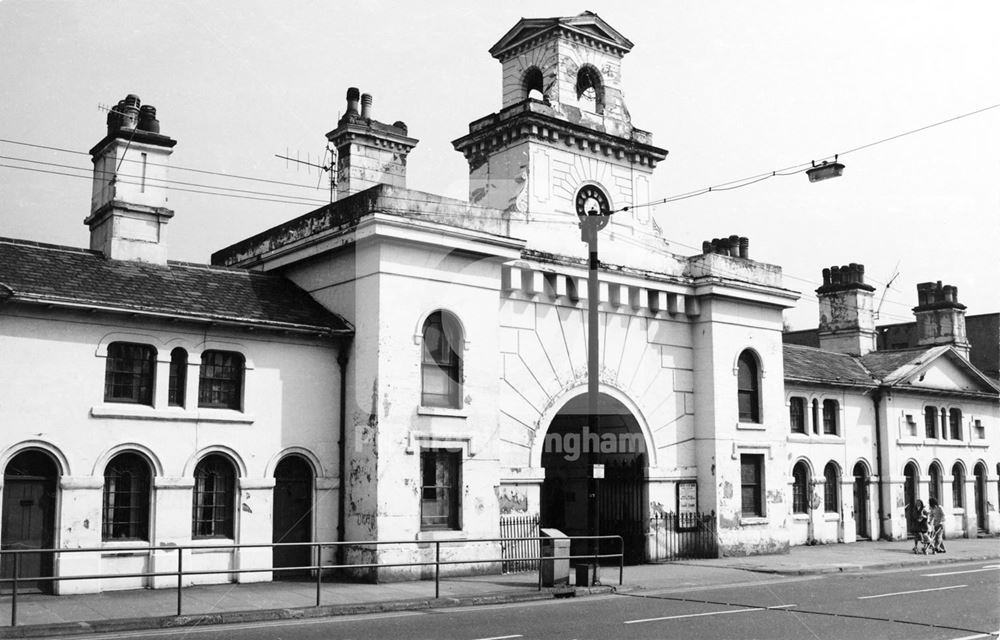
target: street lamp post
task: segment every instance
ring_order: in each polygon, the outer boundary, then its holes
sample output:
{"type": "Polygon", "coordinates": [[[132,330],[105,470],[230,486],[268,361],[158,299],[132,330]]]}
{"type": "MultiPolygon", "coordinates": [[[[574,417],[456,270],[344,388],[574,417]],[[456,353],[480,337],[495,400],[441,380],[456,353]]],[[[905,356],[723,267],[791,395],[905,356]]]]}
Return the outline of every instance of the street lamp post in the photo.
{"type": "MultiPolygon", "coordinates": [[[[587,448],[588,472],[588,505],[589,527],[592,536],[600,536],[600,481],[603,476],[603,467],[599,470],[595,460],[599,460],[589,443],[596,443],[600,446],[600,429],[598,411],[599,379],[599,283],[598,232],[608,224],[611,212],[607,198],[601,190],[589,184],[581,189],[576,198],[576,207],[581,229],[581,240],[587,243],[589,256],[588,273],[588,426],[589,433],[582,440],[587,448]]],[[[591,539],[591,552],[595,559],[595,565],[592,569],[595,584],[599,574],[597,557],[600,552],[599,541],[596,537],[591,539]]]]}

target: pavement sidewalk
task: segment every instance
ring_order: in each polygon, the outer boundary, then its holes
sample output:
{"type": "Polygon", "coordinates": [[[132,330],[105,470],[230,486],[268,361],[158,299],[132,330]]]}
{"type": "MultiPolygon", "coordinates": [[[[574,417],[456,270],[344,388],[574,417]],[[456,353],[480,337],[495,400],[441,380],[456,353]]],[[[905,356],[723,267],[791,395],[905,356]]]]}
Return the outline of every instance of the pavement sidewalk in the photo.
{"type": "Polygon", "coordinates": [[[183,616],[177,616],[177,592],[173,590],[132,590],[68,596],[33,594],[19,596],[17,604],[18,627],[11,627],[11,597],[0,597],[0,638],[43,637],[199,625],[436,608],[474,604],[501,603],[623,590],[661,590],[712,582],[713,574],[742,575],[742,580],[754,579],[748,572],[784,575],[796,575],[888,569],[957,562],[1000,559],[1000,538],[947,540],[947,554],[914,555],[911,542],[877,542],[793,547],[787,554],[682,561],[625,567],[623,586],[618,588],[618,568],[603,568],[600,575],[603,586],[565,590],[537,589],[537,573],[441,578],[440,595],[436,600],[433,580],[384,584],[322,583],[318,608],[314,581],[282,581],[267,583],[211,585],[185,588],[182,592],[183,616]]]}

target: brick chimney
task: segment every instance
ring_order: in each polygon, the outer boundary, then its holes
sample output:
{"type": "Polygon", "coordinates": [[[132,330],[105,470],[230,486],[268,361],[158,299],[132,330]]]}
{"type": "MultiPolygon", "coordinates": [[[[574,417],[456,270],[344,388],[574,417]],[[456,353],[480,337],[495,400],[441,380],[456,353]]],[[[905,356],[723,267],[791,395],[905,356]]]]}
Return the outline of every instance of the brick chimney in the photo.
{"type": "Polygon", "coordinates": [[[818,335],[821,349],[860,356],[875,350],[876,342],[874,315],[874,287],[864,283],[864,265],[852,263],[846,266],[823,269],[823,285],[816,290],[820,314],[818,335]]]}
{"type": "Polygon", "coordinates": [[[390,125],[372,119],[372,96],[368,94],[360,95],[359,89],[351,87],[347,93],[347,110],[335,129],[327,134],[327,139],[335,146],[337,153],[337,200],[379,184],[387,184],[406,188],[406,161],[408,154],[419,141],[407,136],[407,125],[400,120],[390,125]],[[357,110],[360,97],[361,111],[357,110]]]}
{"type": "Polygon", "coordinates": [[[917,284],[918,304],[913,310],[916,318],[918,344],[924,346],[951,345],[968,360],[970,348],[966,333],[965,312],[966,306],[958,302],[958,288],[951,285],[944,285],[940,281],[917,284]]]}
{"type": "Polygon", "coordinates": [[[165,227],[174,212],[167,207],[168,193],[166,182],[168,160],[176,141],[160,133],[155,107],[141,104],[138,96],[130,94],[109,111],[107,119],[107,132],[104,138],[90,150],[94,167],[91,212],[84,222],[90,229],[90,248],[101,252],[110,259],[139,261],[166,264],[167,259],[165,227]]]}

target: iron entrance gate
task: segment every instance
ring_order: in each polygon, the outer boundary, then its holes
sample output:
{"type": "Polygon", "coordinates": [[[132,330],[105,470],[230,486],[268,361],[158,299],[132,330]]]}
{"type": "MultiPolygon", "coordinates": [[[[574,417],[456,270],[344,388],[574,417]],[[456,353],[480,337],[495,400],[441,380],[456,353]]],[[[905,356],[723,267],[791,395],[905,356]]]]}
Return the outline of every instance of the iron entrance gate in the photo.
{"type": "MultiPolygon", "coordinates": [[[[612,461],[605,464],[605,474],[600,486],[599,512],[600,516],[600,535],[620,535],[624,542],[624,559],[626,564],[639,564],[646,560],[645,546],[647,523],[644,514],[647,501],[646,494],[645,463],[642,455],[629,460],[612,461]]],[[[616,553],[606,540],[601,549],[601,554],[616,553]]]]}

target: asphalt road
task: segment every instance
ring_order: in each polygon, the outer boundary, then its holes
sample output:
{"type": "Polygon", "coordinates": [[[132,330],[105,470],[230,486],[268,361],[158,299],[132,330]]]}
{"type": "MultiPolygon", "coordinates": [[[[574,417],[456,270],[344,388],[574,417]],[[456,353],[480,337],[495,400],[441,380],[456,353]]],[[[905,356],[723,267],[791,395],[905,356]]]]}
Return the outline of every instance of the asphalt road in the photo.
{"type": "Polygon", "coordinates": [[[1000,564],[994,561],[865,573],[833,574],[796,578],[761,576],[750,581],[654,591],[637,590],[626,593],[494,606],[448,608],[426,611],[290,621],[91,636],[95,639],[164,638],[267,640],[354,638],[358,639],[397,638],[408,640],[439,638],[462,640],[579,639],[590,638],[781,639],[852,640],[858,638],[913,640],[966,640],[996,638],[1000,628],[1000,564]]]}

